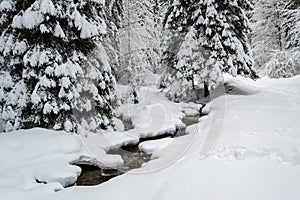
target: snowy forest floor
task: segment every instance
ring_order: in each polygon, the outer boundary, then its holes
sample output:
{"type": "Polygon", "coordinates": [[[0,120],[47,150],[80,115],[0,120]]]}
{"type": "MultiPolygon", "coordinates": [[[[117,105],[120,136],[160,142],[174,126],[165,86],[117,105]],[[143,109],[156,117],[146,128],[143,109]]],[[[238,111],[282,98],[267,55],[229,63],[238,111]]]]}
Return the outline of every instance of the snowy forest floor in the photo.
{"type": "Polygon", "coordinates": [[[1,199],[24,200],[42,199],[47,200],[83,199],[128,200],[136,199],[159,200],[205,199],[240,200],[254,199],[259,200],[280,200],[284,199],[295,200],[300,199],[300,126],[298,118],[300,114],[300,76],[288,79],[261,79],[255,82],[241,77],[236,78],[226,77],[226,82],[230,83],[233,87],[230,94],[222,95],[206,105],[205,109],[209,114],[201,118],[198,124],[187,127],[188,135],[176,138],[169,138],[151,142],[142,143],[139,148],[152,153],[152,160],[144,164],[141,168],[130,171],[98,186],[75,186],[67,188],[62,187],[74,183],[81,170],[79,167],[69,164],[76,162],[88,162],[101,167],[118,167],[124,162],[120,156],[105,154],[109,149],[128,144],[135,144],[141,138],[175,132],[176,128],[184,125],[180,120],[186,115],[193,115],[202,105],[191,103],[174,103],[167,100],[162,93],[152,88],[142,88],[142,97],[139,105],[127,104],[121,106],[118,112],[133,121],[133,129],[125,131],[121,123],[117,120],[117,131],[107,131],[101,134],[87,133],[87,136],[69,135],[63,132],[55,132],[43,129],[22,130],[11,133],[0,134],[0,189],[1,199]]]}

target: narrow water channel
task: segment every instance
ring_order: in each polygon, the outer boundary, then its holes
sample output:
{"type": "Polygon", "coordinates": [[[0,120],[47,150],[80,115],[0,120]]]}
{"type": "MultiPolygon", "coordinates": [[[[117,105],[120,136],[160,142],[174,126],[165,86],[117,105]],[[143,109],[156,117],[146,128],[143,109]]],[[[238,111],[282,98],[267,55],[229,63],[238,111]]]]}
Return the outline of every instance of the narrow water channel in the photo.
{"type": "Polygon", "coordinates": [[[102,175],[102,169],[99,169],[98,167],[90,165],[76,165],[79,166],[82,170],[81,174],[78,178],[76,184],[78,186],[88,186],[97,185],[107,181],[113,177],[111,177],[102,175]]]}
{"type": "MultiPolygon", "coordinates": [[[[130,170],[134,169],[139,168],[145,163],[151,160],[151,154],[147,154],[141,151],[138,147],[141,142],[149,141],[154,140],[160,139],[168,137],[180,137],[186,135],[185,131],[187,126],[188,126],[198,123],[198,121],[201,116],[199,114],[194,116],[187,116],[182,119],[182,121],[186,126],[186,127],[181,127],[176,130],[175,134],[167,134],[159,136],[147,138],[141,138],[138,144],[134,145],[126,146],[116,149],[112,149],[107,152],[109,154],[115,154],[120,155],[124,161],[124,165],[117,169],[99,169],[98,167],[86,165],[78,165],[82,170],[81,174],[78,178],[76,185],[83,185],[88,186],[93,185],[97,185],[107,181],[130,170]]],[[[124,120],[125,131],[133,128],[131,120],[124,120]]]]}

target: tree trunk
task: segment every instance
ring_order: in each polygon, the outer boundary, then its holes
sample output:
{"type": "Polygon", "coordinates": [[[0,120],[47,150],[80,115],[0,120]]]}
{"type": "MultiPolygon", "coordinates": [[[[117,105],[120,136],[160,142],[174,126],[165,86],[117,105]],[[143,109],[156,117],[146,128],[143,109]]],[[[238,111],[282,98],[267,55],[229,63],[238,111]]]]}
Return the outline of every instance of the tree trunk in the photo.
{"type": "Polygon", "coordinates": [[[204,97],[208,97],[209,95],[209,91],[207,82],[204,82],[204,97]]]}
{"type": "Polygon", "coordinates": [[[134,100],[133,98],[134,104],[138,104],[139,103],[137,93],[134,89],[133,94],[134,100]]]}
{"type": "Polygon", "coordinates": [[[195,90],[194,75],[193,77],[192,75],[192,89],[195,90]]]}

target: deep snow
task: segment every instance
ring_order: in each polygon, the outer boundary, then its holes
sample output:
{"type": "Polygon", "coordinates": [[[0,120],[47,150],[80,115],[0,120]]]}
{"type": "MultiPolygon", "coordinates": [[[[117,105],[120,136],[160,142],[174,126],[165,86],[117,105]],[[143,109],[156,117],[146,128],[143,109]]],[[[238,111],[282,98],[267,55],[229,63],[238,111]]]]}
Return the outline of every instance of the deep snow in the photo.
{"type": "MultiPolygon", "coordinates": [[[[0,134],[0,152],[2,160],[0,164],[0,191],[2,199],[28,199],[63,200],[67,199],[78,200],[84,199],[129,200],[136,199],[163,200],[202,199],[213,200],[218,199],[227,200],[280,200],[284,199],[295,200],[300,199],[300,125],[298,121],[300,114],[300,76],[288,79],[282,79],[274,80],[266,78],[254,82],[243,78],[233,78],[227,75],[224,80],[234,87],[233,94],[228,94],[213,100],[205,109],[209,111],[209,115],[201,118],[198,124],[187,128],[189,134],[178,138],[142,143],[139,148],[153,152],[153,160],[145,164],[142,168],[134,170],[98,186],[62,188],[58,183],[44,184],[36,184],[32,178],[40,171],[39,177],[47,177],[48,173],[39,166],[40,160],[44,167],[57,166],[55,173],[52,180],[58,182],[60,175],[70,173],[74,176],[81,170],[67,163],[73,159],[77,159],[81,155],[97,153],[97,149],[105,150],[109,145],[98,145],[95,139],[92,145],[77,137],[55,133],[38,133],[34,130],[26,134],[35,134],[36,139],[28,139],[24,133],[18,133],[0,134]],[[32,151],[39,153],[37,158],[32,157],[32,151]],[[86,150],[85,145],[90,147],[94,146],[93,150],[86,150]],[[61,188],[59,192],[53,191],[61,188]]],[[[152,96],[150,101],[135,109],[132,104],[125,106],[134,121],[135,130],[146,130],[140,134],[134,131],[128,138],[140,137],[157,134],[170,129],[179,124],[184,106],[171,103],[161,103],[167,100],[158,95],[157,91],[149,89],[147,95],[152,96]],[[160,117],[159,113],[164,113],[165,125],[158,124],[160,117]],[[155,132],[149,129],[153,125],[155,132]],[[175,117],[169,115],[175,113],[175,117]]],[[[119,145],[127,140],[118,140],[112,145],[119,145]]],[[[98,160],[102,158],[99,154],[98,160]]]]}

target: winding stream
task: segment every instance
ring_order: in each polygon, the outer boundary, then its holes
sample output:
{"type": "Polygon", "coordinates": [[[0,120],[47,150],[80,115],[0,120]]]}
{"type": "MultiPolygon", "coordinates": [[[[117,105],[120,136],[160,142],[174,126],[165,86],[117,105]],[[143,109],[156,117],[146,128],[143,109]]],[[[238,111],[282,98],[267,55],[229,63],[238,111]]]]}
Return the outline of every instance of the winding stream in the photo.
{"type": "MultiPolygon", "coordinates": [[[[107,152],[109,154],[115,154],[120,155],[124,161],[124,165],[117,169],[100,169],[96,166],[84,165],[78,165],[82,170],[81,174],[78,178],[76,185],[86,186],[97,185],[107,181],[130,170],[134,169],[139,168],[145,163],[151,160],[151,154],[147,154],[141,151],[138,146],[142,142],[160,139],[168,137],[174,137],[172,138],[180,137],[186,135],[185,131],[187,126],[188,126],[198,123],[198,121],[201,115],[196,115],[194,116],[187,116],[182,119],[182,121],[186,126],[186,127],[181,127],[177,128],[175,134],[170,134],[170,133],[154,137],[146,138],[141,138],[138,144],[134,145],[126,146],[116,149],[112,149],[107,152]]],[[[123,120],[124,125],[126,130],[133,128],[131,120],[123,120]]]]}

